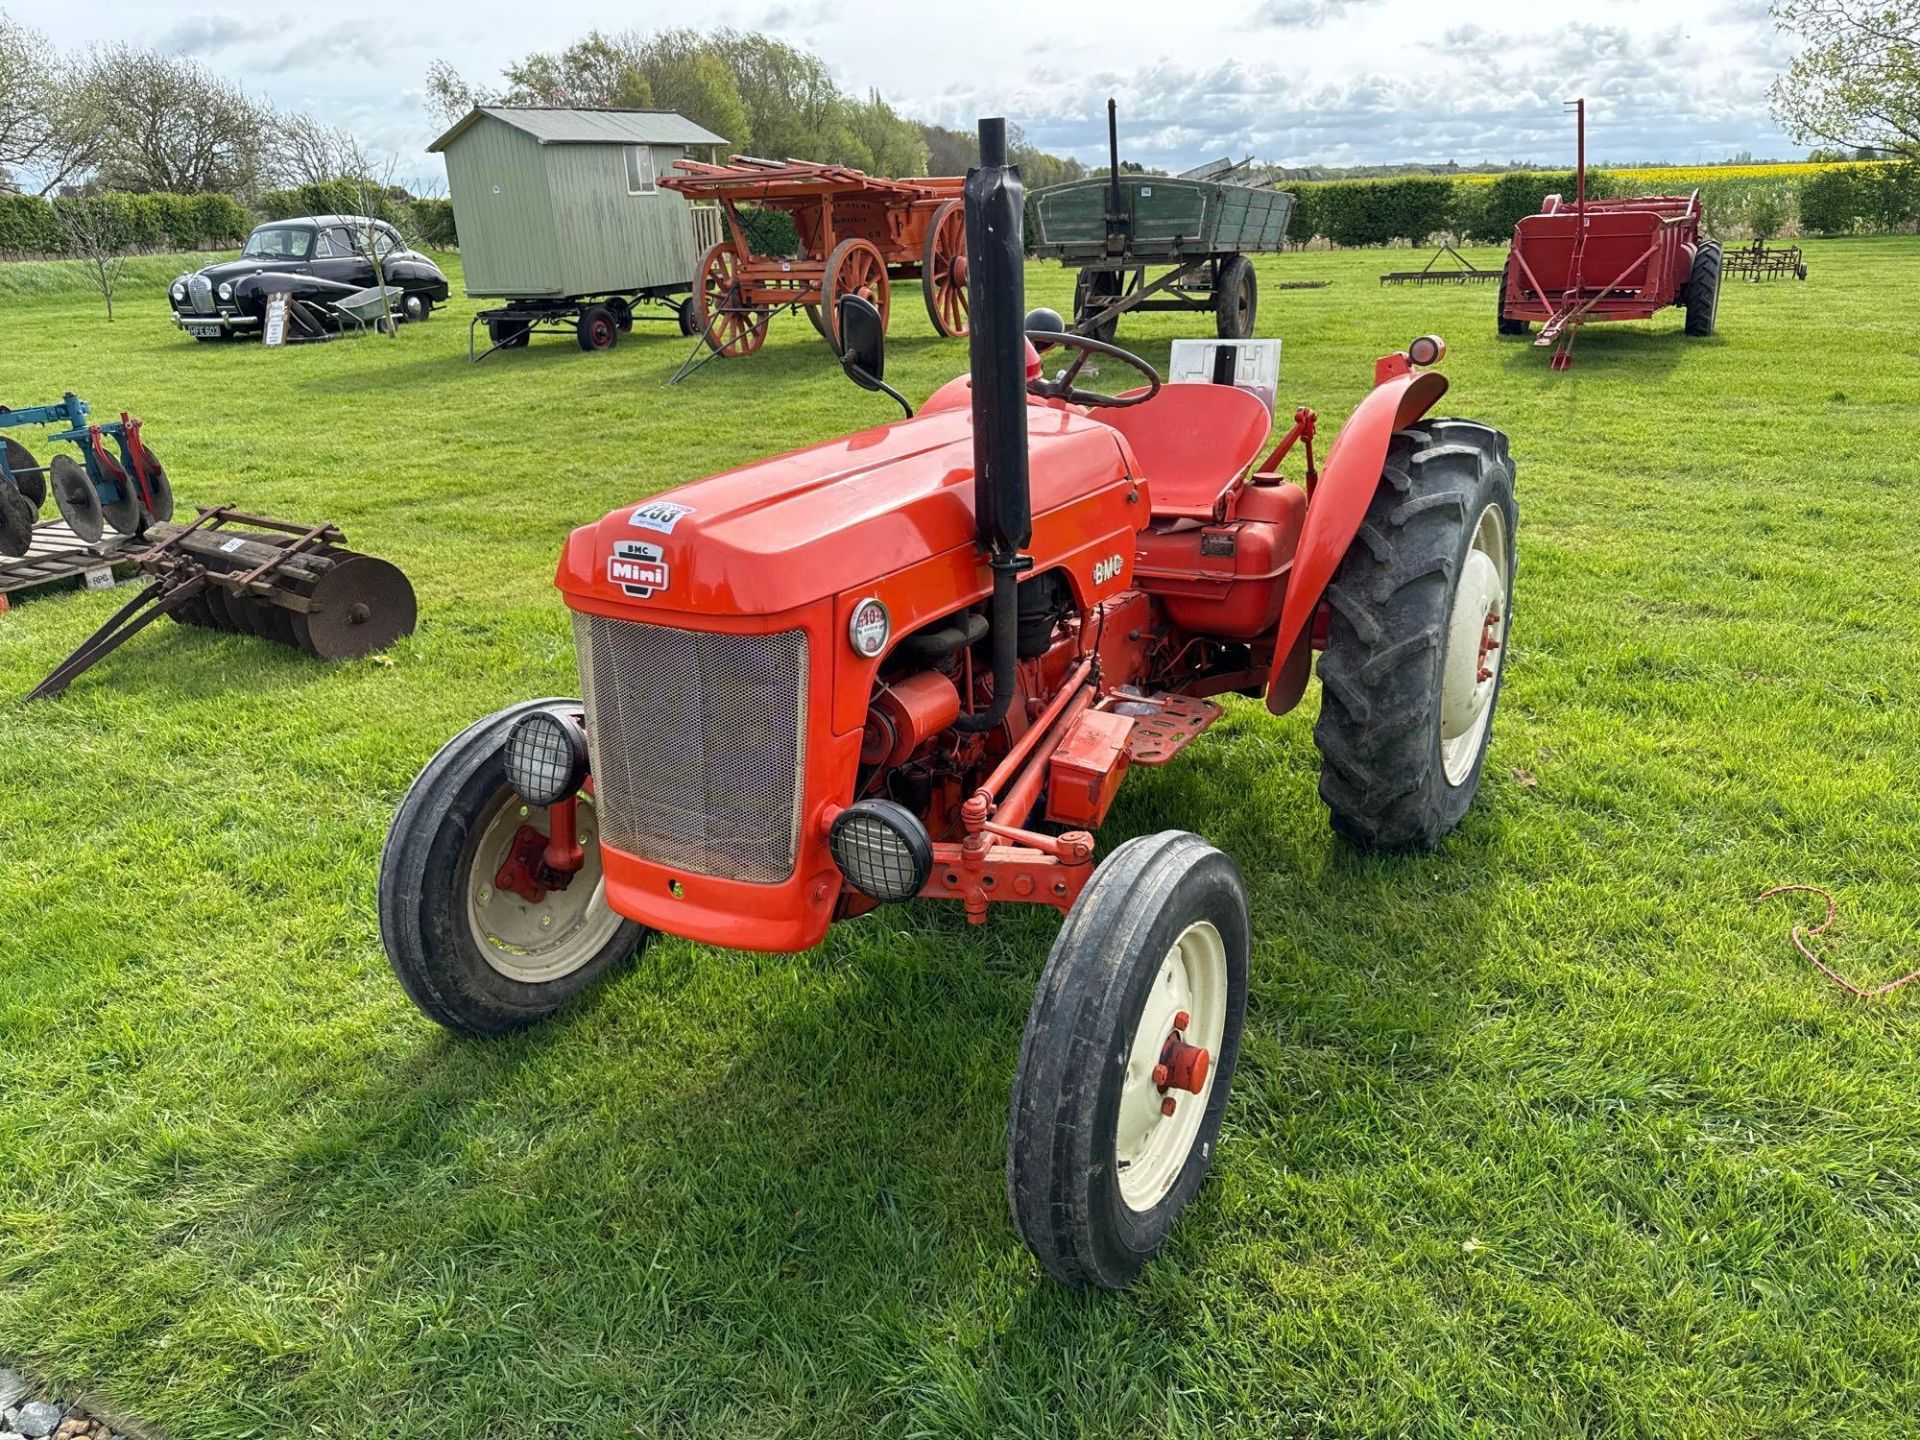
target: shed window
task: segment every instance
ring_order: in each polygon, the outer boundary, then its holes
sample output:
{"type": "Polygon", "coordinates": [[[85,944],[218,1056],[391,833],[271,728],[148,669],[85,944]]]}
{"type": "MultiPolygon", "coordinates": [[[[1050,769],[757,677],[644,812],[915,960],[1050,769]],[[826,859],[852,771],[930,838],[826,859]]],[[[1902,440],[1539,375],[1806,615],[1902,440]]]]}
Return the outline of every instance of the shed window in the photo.
{"type": "Polygon", "coordinates": [[[630,195],[653,193],[655,189],[654,161],[651,148],[643,145],[624,146],[627,191],[630,195]]]}

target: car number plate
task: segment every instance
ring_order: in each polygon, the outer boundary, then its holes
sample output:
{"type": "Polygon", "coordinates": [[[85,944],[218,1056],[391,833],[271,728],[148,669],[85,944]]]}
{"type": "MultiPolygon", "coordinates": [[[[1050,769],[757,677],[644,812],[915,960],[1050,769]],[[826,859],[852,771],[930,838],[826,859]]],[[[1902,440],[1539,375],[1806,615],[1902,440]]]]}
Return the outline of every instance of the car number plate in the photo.
{"type": "Polygon", "coordinates": [[[222,331],[222,326],[216,322],[201,322],[197,323],[189,322],[184,325],[185,330],[190,334],[196,336],[218,336],[222,331]]]}

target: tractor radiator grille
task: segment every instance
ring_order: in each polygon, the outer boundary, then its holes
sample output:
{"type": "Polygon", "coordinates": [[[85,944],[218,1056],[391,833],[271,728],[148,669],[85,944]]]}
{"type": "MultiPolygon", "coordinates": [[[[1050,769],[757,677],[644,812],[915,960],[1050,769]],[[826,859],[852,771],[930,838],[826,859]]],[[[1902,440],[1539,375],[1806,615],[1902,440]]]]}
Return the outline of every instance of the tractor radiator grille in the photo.
{"type": "Polygon", "coordinates": [[[808,647],[804,631],[742,636],[574,615],[587,717],[600,837],[616,849],[689,872],[760,884],[784,881],[795,869],[803,774],[808,647]]]}
{"type": "Polygon", "coordinates": [[[204,275],[196,274],[189,277],[187,285],[191,305],[196,313],[203,315],[213,315],[217,313],[212,282],[204,275]]]}

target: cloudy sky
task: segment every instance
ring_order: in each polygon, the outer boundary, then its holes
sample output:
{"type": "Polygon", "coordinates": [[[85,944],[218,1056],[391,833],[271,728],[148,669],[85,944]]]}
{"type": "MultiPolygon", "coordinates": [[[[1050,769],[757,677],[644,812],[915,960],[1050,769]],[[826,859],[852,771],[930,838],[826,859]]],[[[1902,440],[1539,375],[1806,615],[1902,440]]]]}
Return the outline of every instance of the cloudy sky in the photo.
{"type": "Polygon", "coordinates": [[[1227,152],[1292,164],[1496,159],[1571,160],[1571,130],[1559,102],[1580,93],[1591,99],[1591,156],[1598,162],[1715,160],[1746,150],[1767,158],[1800,155],[1768,115],[1765,87],[1790,53],[1766,17],[1766,0],[1586,0],[1577,7],[1546,0],[1256,0],[1244,7],[1119,0],[1100,5],[974,0],[951,6],[859,0],[659,0],[644,8],[587,0],[392,0],[376,6],[345,0],[0,0],[0,7],[70,47],[112,35],[192,55],[284,107],[308,110],[416,163],[423,179],[439,169],[422,151],[436,130],[420,99],[427,64],[442,57],[470,78],[492,79],[509,59],[532,48],[557,48],[592,29],[734,26],[767,30],[821,53],[848,90],[877,89],[902,112],[968,129],[977,115],[1003,112],[1044,147],[1095,162],[1104,154],[1104,98],[1118,97],[1125,155],[1174,169],[1227,152]]]}

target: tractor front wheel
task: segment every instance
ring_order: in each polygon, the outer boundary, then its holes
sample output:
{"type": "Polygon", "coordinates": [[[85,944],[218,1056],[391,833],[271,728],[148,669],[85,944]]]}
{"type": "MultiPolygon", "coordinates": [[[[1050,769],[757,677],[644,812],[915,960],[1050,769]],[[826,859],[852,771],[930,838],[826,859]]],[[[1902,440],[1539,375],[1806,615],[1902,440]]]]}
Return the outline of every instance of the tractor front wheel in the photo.
{"type": "Polygon", "coordinates": [[[1131,1283],[1163,1243],[1209,1169],[1236,1064],[1245,1014],[1250,928],[1245,883],[1232,859],[1193,834],[1171,831],[1130,840],[1103,862],[1073,907],[1043,969],[1023,1038],[1011,1104],[1007,1160],[1010,1209],[1018,1232],[1049,1273],[1067,1285],[1119,1289],[1131,1283]]]}
{"type": "Polygon", "coordinates": [[[1322,757],[1320,791],[1336,831],[1365,849],[1432,848],[1461,821],[1479,786],[1507,652],[1515,558],[1515,471],[1503,433],[1467,420],[1427,420],[1392,437],[1382,479],[1361,526],[1326,593],[1330,613],[1326,648],[1318,666],[1324,696],[1314,735],[1322,757]]]}
{"type": "Polygon", "coordinates": [[[378,887],[379,922],[385,949],[403,989],[425,1015],[459,1034],[501,1035],[543,1020],[643,946],[650,931],[616,913],[606,903],[593,804],[584,792],[577,798],[576,837],[586,856],[566,888],[547,891],[537,900],[497,882],[528,829],[550,835],[548,810],[523,800],[506,779],[505,746],[514,722],[538,709],[580,710],[579,701],[551,697],[510,707],[476,723],[447,743],[422,771],[395,816],[382,854],[378,887]]]}
{"type": "Polygon", "coordinates": [[[1722,247],[1718,241],[1702,240],[1696,249],[1684,297],[1686,316],[1684,330],[1686,335],[1694,337],[1711,337],[1715,332],[1723,266],[1722,247]]]}

